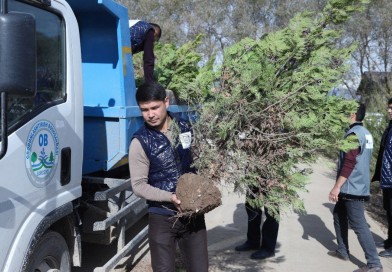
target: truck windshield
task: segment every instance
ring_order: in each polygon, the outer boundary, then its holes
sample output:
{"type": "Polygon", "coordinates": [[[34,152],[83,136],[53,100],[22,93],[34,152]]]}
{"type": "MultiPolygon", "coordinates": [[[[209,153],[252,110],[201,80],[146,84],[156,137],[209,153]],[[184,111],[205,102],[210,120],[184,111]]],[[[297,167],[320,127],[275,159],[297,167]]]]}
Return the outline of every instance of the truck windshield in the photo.
{"type": "MultiPolygon", "coordinates": [[[[8,115],[9,133],[13,131],[38,114],[47,108],[64,101],[66,96],[65,89],[65,32],[64,23],[60,16],[50,11],[17,1],[13,0],[8,0],[8,12],[21,12],[33,14],[36,20],[37,46],[37,93],[35,97],[31,98],[24,98],[9,96],[8,101],[8,115]]],[[[30,46],[26,43],[26,47],[30,46]]]]}

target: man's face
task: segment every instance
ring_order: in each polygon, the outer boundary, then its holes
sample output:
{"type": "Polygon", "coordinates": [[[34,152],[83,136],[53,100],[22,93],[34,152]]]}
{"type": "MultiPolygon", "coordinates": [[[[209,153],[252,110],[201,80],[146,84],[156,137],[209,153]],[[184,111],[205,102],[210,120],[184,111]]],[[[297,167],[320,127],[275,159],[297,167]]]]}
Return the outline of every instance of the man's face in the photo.
{"type": "Polygon", "coordinates": [[[392,104],[388,104],[388,109],[387,107],[388,115],[389,119],[392,120],[392,104]]]}
{"type": "Polygon", "coordinates": [[[355,123],[356,121],[356,113],[351,113],[349,118],[350,122],[351,123],[355,123]]]}
{"type": "Polygon", "coordinates": [[[169,105],[169,101],[167,97],[166,97],[164,101],[158,101],[140,102],[139,105],[143,118],[148,125],[160,131],[165,123],[167,116],[167,109],[169,105]]]}

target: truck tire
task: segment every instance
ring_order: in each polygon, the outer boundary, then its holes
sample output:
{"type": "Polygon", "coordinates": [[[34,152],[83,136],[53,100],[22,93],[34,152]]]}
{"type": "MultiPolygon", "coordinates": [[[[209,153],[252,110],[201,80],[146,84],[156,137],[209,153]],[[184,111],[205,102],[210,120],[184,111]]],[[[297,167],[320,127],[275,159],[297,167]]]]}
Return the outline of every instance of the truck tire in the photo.
{"type": "Polygon", "coordinates": [[[30,259],[26,271],[31,272],[70,272],[70,256],[67,244],[63,237],[57,232],[50,231],[43,235],[35,247],[30,259]]]}

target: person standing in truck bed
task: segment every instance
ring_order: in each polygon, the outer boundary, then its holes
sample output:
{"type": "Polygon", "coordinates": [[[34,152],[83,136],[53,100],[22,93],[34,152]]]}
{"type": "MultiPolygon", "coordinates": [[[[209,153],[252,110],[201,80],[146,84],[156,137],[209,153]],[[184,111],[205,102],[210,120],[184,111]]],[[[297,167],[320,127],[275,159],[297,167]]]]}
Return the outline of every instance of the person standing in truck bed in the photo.
{"type": "Polygon", "coordinates": [[[154,43],[160,39],[161,35],[161,30],[160,26],[154,23],[149,23],[144,21],[136,20],[129,20],[130,36],[131,41],[132,55],[143,51],[143,63],[144,77],[146,82],[150,82],[154,80],[153,76],[155,63],[154,47],[154,43]]]}

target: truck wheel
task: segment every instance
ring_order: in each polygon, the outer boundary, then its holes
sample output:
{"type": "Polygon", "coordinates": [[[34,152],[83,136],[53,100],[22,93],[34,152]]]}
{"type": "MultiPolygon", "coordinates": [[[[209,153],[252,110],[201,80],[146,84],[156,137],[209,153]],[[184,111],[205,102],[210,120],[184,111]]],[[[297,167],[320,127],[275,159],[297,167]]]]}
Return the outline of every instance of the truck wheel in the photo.
{"type": "Polygon", "coordinates": [[[27,266],[27,271],[32,272],[70,272],[70,257],[68,247],[65,240],[59,233],[55,232],[49,232],[43,235],[35,247],[29,262],[27,266]]]}

